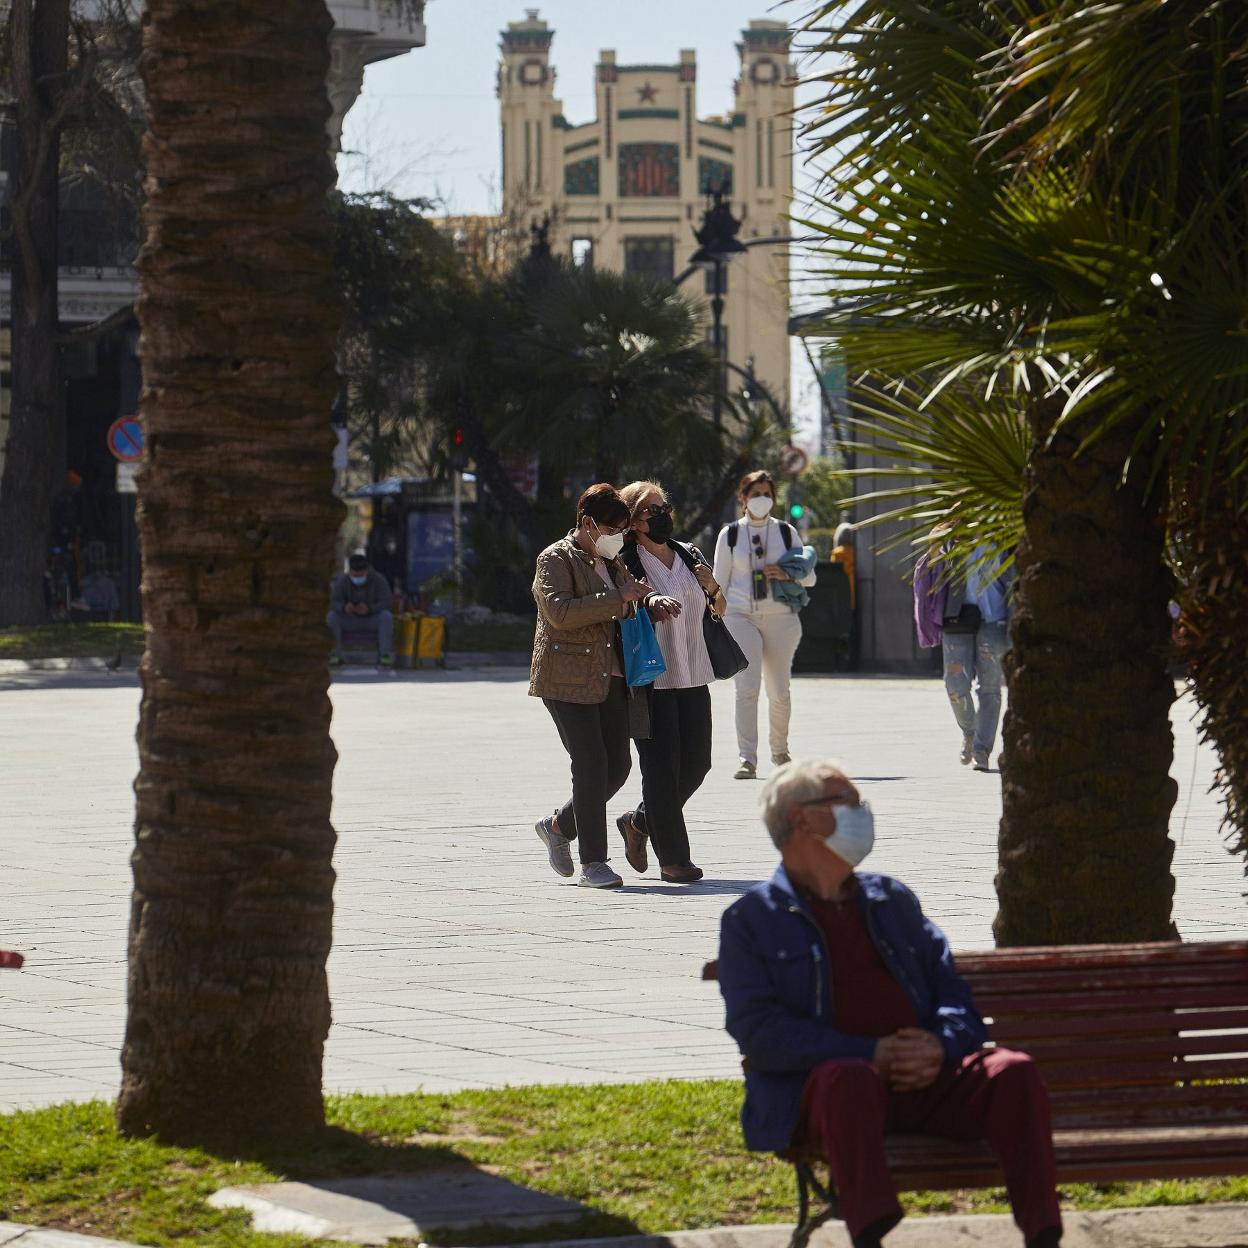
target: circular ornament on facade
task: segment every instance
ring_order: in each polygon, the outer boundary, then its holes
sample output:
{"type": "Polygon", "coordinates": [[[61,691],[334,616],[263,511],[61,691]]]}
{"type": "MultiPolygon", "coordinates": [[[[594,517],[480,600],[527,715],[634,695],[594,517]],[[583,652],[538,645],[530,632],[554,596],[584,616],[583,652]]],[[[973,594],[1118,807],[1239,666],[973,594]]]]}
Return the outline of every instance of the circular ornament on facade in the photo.
{"type": "Polygon", "coordinates": [[[750,75],[751,81],[757,85],[768,85],[776,83],[779,79],[780,73],[779,67],[775,61],[766,57],[760,57],[751,66],[750,75]]]}
{"type": "Polygon", "coordinates": [[[541,85],[546,81],[548,72],[546,65],[540,60],[533,58],[523,61],[519,68],[519,79],[525,85],[541,85]]]}

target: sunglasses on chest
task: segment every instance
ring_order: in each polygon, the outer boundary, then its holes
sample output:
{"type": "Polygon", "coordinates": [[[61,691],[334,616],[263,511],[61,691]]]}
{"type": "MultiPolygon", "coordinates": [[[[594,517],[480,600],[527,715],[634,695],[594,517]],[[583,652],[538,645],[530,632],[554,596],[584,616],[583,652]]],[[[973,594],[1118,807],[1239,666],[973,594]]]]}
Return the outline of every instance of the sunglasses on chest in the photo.
{"type": "MultiPolygon", "coordinates": [[[[768,593],[766,577],[761,567],[753,568],[751,577],[752,595],[755,600],[761,600],[766,598],[768,593]]],[[[762,538],[757,534],[753,534],[752,539],[754,554],[761,565],[765,559],[765,550],[762,538]]]]}

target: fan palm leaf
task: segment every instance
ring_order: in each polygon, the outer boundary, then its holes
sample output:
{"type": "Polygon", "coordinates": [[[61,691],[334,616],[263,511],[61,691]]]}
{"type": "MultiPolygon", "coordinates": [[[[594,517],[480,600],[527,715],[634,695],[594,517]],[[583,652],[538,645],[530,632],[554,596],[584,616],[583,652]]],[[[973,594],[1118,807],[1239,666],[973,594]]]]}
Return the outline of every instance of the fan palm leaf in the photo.
{"type": "Polygon", "coordinates": [[[865,508],[884,502],[898,505],[857,520],[858,528],[887,524],[895,530],[879,548],[881,552],[908,545],[916,551],[926,545],[930,529],[938,523],[951,530],[947,544],[954,567],[969,566],[974,558],[1000,558],[1007,567],[1023,530],[1022,506],[1023,478],[1030,442],[1024,401],[1000,395],[989,403],[968,386],[948,387],[933,402],[924,404],[922,387],[904,382],[887,388],[860,386],[852,405],[858,414],[847,421],[859,436],[846,448],[879,463],[838,473],[858,483],[883,478],[892,484],[854,495],[843,504],[849,508],[865,508]]]}

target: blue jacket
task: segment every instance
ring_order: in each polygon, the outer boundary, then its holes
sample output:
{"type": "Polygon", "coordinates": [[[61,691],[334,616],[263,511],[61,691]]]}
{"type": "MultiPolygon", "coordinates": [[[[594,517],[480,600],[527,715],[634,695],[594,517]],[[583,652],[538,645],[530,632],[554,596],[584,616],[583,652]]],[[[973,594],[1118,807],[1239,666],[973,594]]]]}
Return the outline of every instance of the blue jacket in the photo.
{"type": "MultiPolygon", "coordinates": [[[[824,1061],[838,1059],[872,1060],[876,1040],[838,1031],[825,941],[815,919],[796,894],[782,866],[769,881],[755,886],[727,910],[721,920],[718,978],[726,1007],[726,1025],[746,1061],[746,1098],[741,1117],[747,1148],[775,1152],[789,1147],[798,1122],[802,1089],[809,1072],[824,1061]]],[[[856,873],[859,901],[873,942],[913,1005],[919,1025],[938,1036],[951,1063],[982,1047],[987,1035],[968,987],[956,972],[945,936],[922,912],[915,894],[894,878],[870,873],[856,873]]]]}
{"type": "Polygon", "coordinates": [[[810,546],[793,546],[778,561],[778,566],[793,579],[787,582],[776,579],[771,582],[771,592],[773,599],[783,602],[795,613],[808,604],[809,596],[806,589],[798,582],[807,579],[814,569],[817,557],[815,549],[810,546]]]}

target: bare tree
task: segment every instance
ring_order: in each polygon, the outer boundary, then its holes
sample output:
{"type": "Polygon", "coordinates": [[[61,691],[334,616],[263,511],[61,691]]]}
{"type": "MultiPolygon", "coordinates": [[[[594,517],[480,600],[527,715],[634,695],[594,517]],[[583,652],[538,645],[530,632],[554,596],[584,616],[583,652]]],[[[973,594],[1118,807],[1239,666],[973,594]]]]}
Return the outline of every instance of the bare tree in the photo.
{"type": "Polygon", "coordinates": [[[8,439],[0,495],[0,623],[32,623],[43,619],[42,575],[63,423],[59,350],[56,343],[58,323],[57,247],[59,150],[61,131],[75,96],[68,74],[69,0],[11,0],[6,33],[15,116],[14,192],[9,199],[9,234],[14,254],[11,277],[11,315],[12,389],[8,439]]]}
{"type": "Polygon", "coordinates": [[[123,308],[100,324],[61,334],[58,313],[58,242],[63,163],[78,176],[109,184],[114,194],[129,198],[131,212],[137,203],[138,177],[134,47],[135,16],[129,0],[100,0],[89,18],[75,15],[70,0],[10,0],[4,26],[5,80],[14,116],[16,139],[8,211],[9,223],[1,236],[12,252],[10,302],[12,373],[11,411],[0,491],[0,624],[30,624],[46,618],[41,586],[53,499],[64,464],[64,412],[60,348],[66,339],[95,336],[130,316],[123,308]],[[75,157],[64,163],[66,135],[79,135],[75,157]]]}

